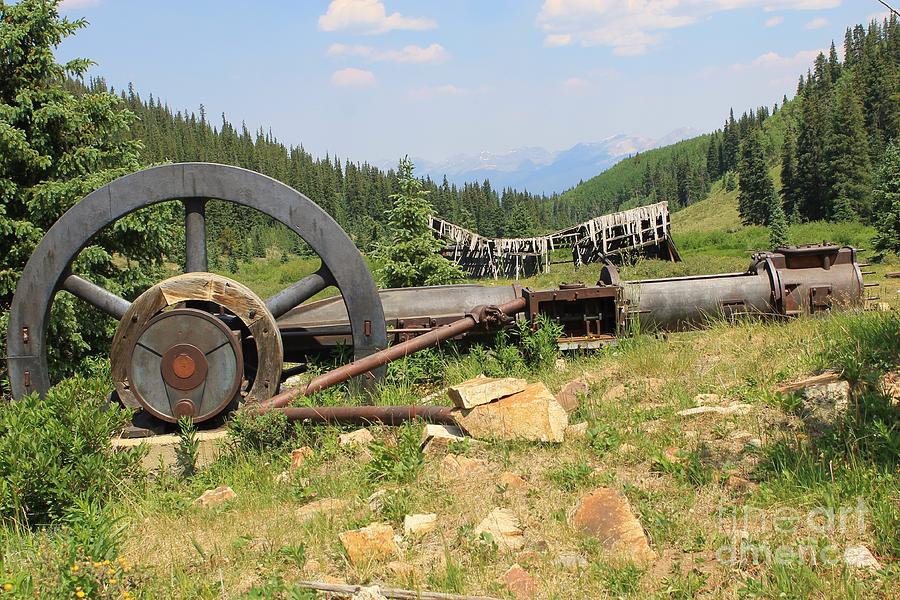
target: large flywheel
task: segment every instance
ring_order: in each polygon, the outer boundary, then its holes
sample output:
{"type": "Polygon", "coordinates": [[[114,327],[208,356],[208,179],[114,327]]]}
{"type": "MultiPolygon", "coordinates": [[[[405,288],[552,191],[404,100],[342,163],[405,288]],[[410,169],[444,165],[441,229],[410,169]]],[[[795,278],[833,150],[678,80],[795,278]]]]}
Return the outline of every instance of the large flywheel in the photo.
{"type": "Polygon", "coordinates": [[[9,373],[14,398],[47,391],[51,385],[46,353],[50,309],[56,292],[64,289],[120,321],[110,348],[113,382],[122,402],[170,423],[185,415],[199,422],[214,417],[241,401],[263,401],[278,392],[282,372],[283,350],[276,319],[328,287],[338,287],[349,315],[354,358],[359,359],[386,346],[386,326],[376,285],[359,251],[341,227],[313,201],[286,185],[258,173],[222,164],[182,163],[151,168],[120,178],[94,191],[69,210],[48,231],[26,265],[13,298],[8,335],[9,373]],[[132,303],[71,272],[77,255],[99,231],[134,211],[165,201],[183,201],[185,210],[185,273],[151,286],[132,303]],[[211,198],[251,207],[277,220],[299,235],[322,260],[319,269],[264,301],[241,283],[208,272],[205,203],[211,198]],[[250,363],[246,354],[256,355],[250,363]]]}

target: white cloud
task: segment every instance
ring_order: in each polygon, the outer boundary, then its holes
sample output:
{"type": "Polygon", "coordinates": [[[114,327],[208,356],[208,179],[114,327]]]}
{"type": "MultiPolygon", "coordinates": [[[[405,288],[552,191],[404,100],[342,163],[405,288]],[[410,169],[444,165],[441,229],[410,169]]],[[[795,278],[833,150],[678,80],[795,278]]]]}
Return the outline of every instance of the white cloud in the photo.
{"type": "Polygon", "coordinates": [[[665,32],[691,25],[715,13],[744,8],[758,8],[766,11],[785,10],[816,10],[838,7],[842,0],[579,0],[545,0],[537,18],[538,25],[545,33],[544,45],[550,47],[577,44],[584,46],[604,46],[612,48],[615,54],[629,56],[644,54],[665,39],[665,32]]]}
{"type": "Polygon", "coordinates": [[[349,45],[337,43],[330,46],[327,53],[333,55],[355,56],[365,58],[373,62],[386,61],[404,63],[433,64],[444,62],[450,55],[441,44],[434,43],[426,47],[408,45],[398,50],[381,50],[362,45],[349,45]]]}
{"type": "Polygon", "coordinates": [[[361,87],[374,85],[376,81],[374,74],[370,71],[354,68],[346,68],[333,72],[330,79],[333,85],[344,87],[361,87]]]}
{"type": "Polygon", "coordinates": [[[765,21],[765,27],[772,27],[777,26],[783,23],[784,18],[781,16],[775,16],[765,21]]]}
{"type": "Polygon", "coordinates": [[[828,20],[823,17],[819,17],[810,21],[805,24],[804,29],[809,30],[818,29],[824,27],[828,24],[828,20]]]}
{"type": "Polygon", "coordinates": [[[782,56],[776,52],[772,51],[766,53],[759,56],[749,63],[738,63],[731,66],[731,70],[738,72],[753,68],[762,68],[768,70],[791,70],[796,73],[798,69],[810,66],[818,55],[818,54],[824,51],[822,49],[804,50],[798,52],[792,56],[782,56]]]}
{"type": "Polygon", "coordinates": [[[425,30],[435,28],[438,24],[432,19],[421,17],[407,17],[397,12],[388,15],[384,3],[379,0],[332,0],[325,13],[319,17],[318,22],[319,29],[330,32],[345,30],[358,33],[375,34],[385,33],[394,30],[425,30]]]}

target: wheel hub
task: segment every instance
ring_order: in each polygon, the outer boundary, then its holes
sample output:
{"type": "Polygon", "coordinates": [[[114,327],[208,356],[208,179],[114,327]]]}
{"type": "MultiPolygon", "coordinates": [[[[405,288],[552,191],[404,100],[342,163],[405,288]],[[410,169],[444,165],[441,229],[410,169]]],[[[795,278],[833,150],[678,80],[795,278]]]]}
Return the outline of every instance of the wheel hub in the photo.
{"type": "Polygon", "coordinates": [[[178,308],[164,311],[152,318],[137,334],[125,360],[130,391],[146,411],[159,418],[171,422],[183,417],[190,417],[195,421],[207,420],[220,413],[237,398],[243,378],[243,361],[238,337],[218,318],[201,310],[186,308],[178,308]]]}

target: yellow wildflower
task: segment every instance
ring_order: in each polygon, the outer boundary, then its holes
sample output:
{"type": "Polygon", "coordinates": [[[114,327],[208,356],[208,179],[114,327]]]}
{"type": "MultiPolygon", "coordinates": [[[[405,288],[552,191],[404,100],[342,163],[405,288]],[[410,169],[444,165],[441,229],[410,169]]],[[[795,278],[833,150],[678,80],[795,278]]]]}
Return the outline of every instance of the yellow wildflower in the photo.
{"type": "Polygon", "coordinates": [[[79,590],[79,591],[76,592],[76,597],[79,598],[84,598],[86,595],[84,591],[79,590]]]}
{"type": "Polygon", "coordinates": [[[78,571],[79,569],[79,565],[75,564],[74,564],[70,567],[70,571],[73,572],[73,573],[78,571]]]}
{"type": "Polygon", "coordinates": [[[101,565],[101,563],[99,562],[93,562],[92,566],[95,568],[99,568],[101,565]]]}
{"type": "Polygon", "coordinates": [[[3,584],[3,590],[7,592],[11,591],[13,587],[13,585],[12,584],[7,582],[3,584]]]}
{"type": "Polygon", "coordinates": [[[111,585],[116,585],[117,581],[118,580],[114,578],[110,578],[108,581],[108,584],[111,585]]]}
{"type": "Polygon", "coordinates": [[[102,563],[103,566],[108,566],[110,563],[110,561],[108,560],[104,560],[102,563]]]}

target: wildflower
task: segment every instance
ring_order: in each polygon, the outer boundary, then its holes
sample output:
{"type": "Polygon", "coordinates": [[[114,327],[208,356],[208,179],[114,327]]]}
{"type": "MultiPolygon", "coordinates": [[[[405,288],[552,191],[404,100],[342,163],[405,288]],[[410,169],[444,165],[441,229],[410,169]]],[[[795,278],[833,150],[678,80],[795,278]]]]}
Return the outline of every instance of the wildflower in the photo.
{"type": "Polygon", "coordinates": [[[78,590],[75,595],[76,595],[77,598],[84,598],[86,595],[84,591],[80,590],[78,590]]]}
{"type": "Polygon", "coordinates": [[[117,579],[113,578],[111,578],[108,580],[108,584],[111,585],[116,585],[117,583],[117,579]]]}
{"type": "Polygon", "coordinates": [[[110,561],[108,560],[104,560],[102,563],[103,566],[108,566],[110,565],[110,561]]]}
{"type": "Polygon", "coordinates": [[[75,564],[74,564],[70,567],[70,571],[73,573],[77,572],[79,569],[79,565],[75,564]]]}
{"type": "Polygon", "coordinates": [[[12,584],[7,582],[3,584],[3,590],[7,592],[11,591],[13,587],[13,585],[12,584]]]}
{"type": "Polygon", "coordinates": [[[94,568],[98,568],[102,565],[100,564],[102,563],[94,561],[92,565],[94,568]]]}

